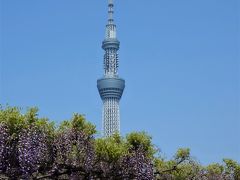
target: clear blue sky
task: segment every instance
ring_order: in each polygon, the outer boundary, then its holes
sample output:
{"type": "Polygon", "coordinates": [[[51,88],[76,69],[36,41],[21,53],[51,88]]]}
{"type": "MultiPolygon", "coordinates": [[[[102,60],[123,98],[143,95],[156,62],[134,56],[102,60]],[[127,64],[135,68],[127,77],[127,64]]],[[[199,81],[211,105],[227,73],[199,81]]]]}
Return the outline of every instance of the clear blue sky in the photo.
{"type": "MultiPolygon", "coordinates": [[[[126,81],[126,88],[121,103],[121,131],[123,135],[129,132],[145,130],[153,137],[153,141],[169,159],[179,147],[190,147],[193,155],[202,163],[221,162],[221,158],[228,157],[240,161],[240,100],[239,27],[239,5],[236,0],[116,0],[115,17],[118,30],[118,37],[121,42],[120,57],[120,74],[126,81]]],[[[40,110],[39,115],[57,122],[70,118],[73,112],[83,113],[89,121],[97,125],[97,129],[101,131],[101,113],[102,103],[96,87],[96,80],[103,75],[103,51],[101,47],[107,20],[107,0],[101,0],[20,0],[0,0],[1,6],[1,37],[0,56],[1,60],[0,103],[23,107],[37,106],[40,110]]]]}

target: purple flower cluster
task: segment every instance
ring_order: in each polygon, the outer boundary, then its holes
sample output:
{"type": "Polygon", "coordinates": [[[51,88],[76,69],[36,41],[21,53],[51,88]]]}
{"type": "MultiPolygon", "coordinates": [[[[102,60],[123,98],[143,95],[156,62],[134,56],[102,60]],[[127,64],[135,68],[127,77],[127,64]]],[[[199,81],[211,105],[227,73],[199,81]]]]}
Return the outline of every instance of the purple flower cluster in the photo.
{"type": "Polygon", "coordinates": [[[153,164],[152,164],[150,159],[146,157],[146,156],[143,150],[139,149],[133,151],[129,154],[124,157],[123,158],[121,164],[122,173],[122,177],[127,180],[127,179],[146,180],[152,180],[154,176],[153,168],[153,164]]]}
{"type": "MultiPolygon", "coordinates": [[[[36,121],[24,124],[20,126],[19,131],[11,134],[8,126],[0,123],[0,180],[3,175],[11,179],[90,179],[139,179],[148,180],[153,179],[153,169],[151,161],[146,155],[142,149],[129,149],[129,153],[123,154],[115,158],[106,159],[105,156],[99,156],[95,146],[95,140],[92,133],[89,133],[91,129],[86,125],[84,121],[75,122],[75,126],[67,125],[64,128],[56,130],[50,128],[43,122],[39,123],[36,121]]],[[[104,149],[106,146],[102,146],[104,154],[109,153],[113,149],[104,149]]],[[[123,143],[127,143],[119,141],[115,146],[121,146],[127,148],[123,143]]],[[[114,143],[111,141],[107,141],[107,143],[114,143]]]]}
{"type": "Polygon", "coordinates": [[[66,164],[64,165],[70,166],[74,168],[80,168],[86,172],[84,173],[89,173],[93,166],[93,163],[95,155],[92,140],[92,138],[88,136],[82,131],[74,129],[69,129],[65,131],[60,133],[56,136],[54,144],[55,150],[54,149],[56,160],[55,158],[55,163],[58,165],[66,164]]]}
{"type": "Polygon", "coordinates": [[[24,177],[28,177],[29,176],[33,173],[38,171],[40,167],[45,167],[49,163],[51,159],[50,154],[50,148],[49,148],[47,136],[45,132],[35,126],[29,126],[31,127],[22,130],[19,135],[18,146],[18,159],[20,167],[20,169],[24,177]]]}
{"type": "Polygon", "coordinates": [[[0,124],[0,173],[5,172],[7,168],[8,164],[8,159],[10,147],[10,138],[9,131],[7,126],[3,124],[0,124]]]}

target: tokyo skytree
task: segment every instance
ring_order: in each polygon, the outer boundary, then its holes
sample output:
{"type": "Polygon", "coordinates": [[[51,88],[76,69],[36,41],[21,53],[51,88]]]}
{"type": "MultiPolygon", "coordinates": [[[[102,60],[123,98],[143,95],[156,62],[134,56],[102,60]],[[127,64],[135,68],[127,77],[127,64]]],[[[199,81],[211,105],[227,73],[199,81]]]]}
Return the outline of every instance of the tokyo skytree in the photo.
{"type": "Polygon", "coordinates": [[[114,13],[113,8],[114,7],[113,0],[108,0],[108,22],[106,26],[105,38],[102,43],[102,47],[105,51],[104,58],[104,74],[103,78],[97,80],[97,87],[102,100],[103,101],[102,120],[103,136],[108,137],[115,133],[120,133],[120,117],[119,102],[123,93],[125,86],[125,80],[118,77],[118,67],[119,63],[118,56],[118,52],[120,43],[117,38],[116,33],[116,25],[114,24],[113,13],[114,13]]]}

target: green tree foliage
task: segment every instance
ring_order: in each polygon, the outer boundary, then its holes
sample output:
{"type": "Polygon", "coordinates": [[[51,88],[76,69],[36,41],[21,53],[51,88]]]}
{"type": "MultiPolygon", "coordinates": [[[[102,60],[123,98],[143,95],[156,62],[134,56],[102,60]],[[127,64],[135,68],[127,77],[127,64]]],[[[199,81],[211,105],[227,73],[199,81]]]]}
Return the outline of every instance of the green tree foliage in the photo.
{"type": "Polygon", "coordinates": [[[129,180],[127,179],[144,180],[210,180],[240,180],[240,164],[234,160],[228,159],[223,159],[223,163],[212,163],[207,166],[203,166],[192,157],[189,148],[179,148],[173,158],[169,160],[159,156],[158,150],[152,143],[152,138],[145,132],[132,132],[123,137],[117,134],[107,138],[95,138],[97,132],[95,126],[88,122],[83,115],[76,114],[69,120],[63,121],[58,127],[52,122],[45,118],[38,118],[38,108],[30,108],[23,114],[21,109],[14,107],[0,107],[0,179],[92,179],[129,180]]]}
{"type": "Polygon", "coordinates": [[[142,149],[146,154],[149,158],[153,159],[154,155],[157,151],[156,147],[152,144],[152,140],[151,136],[150,136],[145,132],[132,132],[126,136],[127,143],[130,149],[136,150],[138,149],[142,149]]]}

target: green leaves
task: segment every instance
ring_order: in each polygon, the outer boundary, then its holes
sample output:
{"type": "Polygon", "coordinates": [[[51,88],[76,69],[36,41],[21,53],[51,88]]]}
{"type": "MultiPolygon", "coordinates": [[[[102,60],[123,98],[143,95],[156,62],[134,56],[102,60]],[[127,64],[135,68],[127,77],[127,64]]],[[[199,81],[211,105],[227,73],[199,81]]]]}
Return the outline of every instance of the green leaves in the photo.
{"type": "Polygon", "coordinates": [[[175,155],[176,162],[177,160],[178,162],[183,161],[189,159],[190,155],[190,149],[188,148],[182,148],[178,149],[175,155]]]}
{"type": "Polygon", "coordinates": [[[20,109],[16,107],[6,107],[4,110],[1,106],[0,113],[0,123],[7,125],[10,131],[10,133],[12,136],[16,136],[23,127],[26,126],[25,116],[20,113],[20,109]]]}
{"type": "Polygon", "coordinates": [[[232,179],[236,180],[240,179],[240,166],[237,162],[230,159],[223,159],[224,164],[214,163],[210,164],[206,167],[201,165],[195,160],[190,156],[190,149],[188,148],[181,148],[179,149],[178,149],[173,159],[168,161],[163,159],[164,158],[155,158],[154,163],[155,168],[156,172],[156,179],[174,179],[178,180],[187,179],[228,179],[232,179]]]}
{"type": "Polygon", "coordinates": [[[97,154],[98,159],[109,162],[116,161],[128,153],[127,145],[126,144],[122,138],[117,134],[115,134],[111,137],[99,139],[96,139],[95,142],[96,156],[97,154]]]}
{"type": "Polygon", "coordinates": [[[226,165],[227,169],[231,170],[236,169],[238,165],[237,162],[231,159],[223,159],[223,161],[226,165]]]}
{"type": "Polygon", "coordinates": [[[96,126],[86,121],[85,117],[82,115],[78,114],[74,114],[74,115],[70,123],[72,124],[70,125],[74,128],[72,129],[80,130],[84,131],[87,135],[91,136],[95,134],[97,132],[96,130],[96,126]]]}
{"type": "Polygon", "coordinates": [[[34,123],[38,120],[38,116],[37,111],[38,113],[38,108],[35,107],[33,108],[28,109],[28,110],[25,115],[25,119],[28,124],[30,124],[34,123]]]}
{"type": "Polygon", "coordinates": [[[141,148],[144,150],[149,158],[153,158],[153,155],[157,152],[156,149],[152,143],[152,137],[148,135],[144,132],[132,132],[126,136],[127,143],[129,147],[135,150],[141,148]]]}
{"type": "Polygon", "coordinates": [[[72,128],[77,131],[82,131],[88,135],[88,136],[92,136],[97,132],[96,130],[96,126],[92,124],[89,122],[87,122],[84,116],[76,113],[76,115],[75,113],[70,121],[68,121],[66,120],[61,123],[57,130],[59,132],[63,132],[67,130],[72,128]]]}
{"type": "Polygon", "coordinates": [[[223,161],[225,164],[225,170],[227,174],[233,174],[235,179],[240,179],[240,164],[239,164],[235,161],[231,159],[223,159],[223,161]]]}
{"type": "Polygon", "coordinates": [[[156,158],[155,161],[155,166],[158,173],[158,175],[164,176],[165,177],[166,175],[172,177],[173,177],[176,179],[185,179],[187,178],[189,174],[194,174],[192,173],[196,170],[192,167],[196,166],[196,163],[193,164],[191,160],[190,153],[190,149],[188,148],[182,148],[178,149],[175,155],[173,160],[171,160],[167,161],[162,158],[156,158]]]}
{"type": "Polygon", "coordinates": [[[95,146],[98,158],[102,159],[106,161],[115,161],[119,159],[125,155],[132,152],[133,151],[140,149],[144,152],[146,156],[152,159],[153,159],[153,156],[156,152],[156,148],[155,150],[154,146],[151,141],[151,137],[144,132],[134,132],[127,135],[126,138],[122,138],[119,134],[115,134],[111,137],[99,139],[96,139],[95,144],[95,146]]]}
{"type": "Polygon", "coordinates": [[[0,123],[2,123],[8,126],[11,135],[15,137],[16,136],[19,134],[22,129],[29,128],[29,126],[35,125],[41,129],[49,133],[49,134],[53,134],[54,128],[54,122],[49,123],[48,119],[44,118],[38,118],[38,108],[29,108],[25,114],[22,113],[20,108],[16,107],[6,107],[4,110],[1,106],[0,111],[0,123]]]}
{"type": "Polygon", "coordinates": [[[222,174],[222,173],[224,169],[224,167],[218,163],[214,163],[209,165],[206,167],[206,168],[208,172],[210,175],[214,175],[214,174],[218,175],[222,174]]]}

